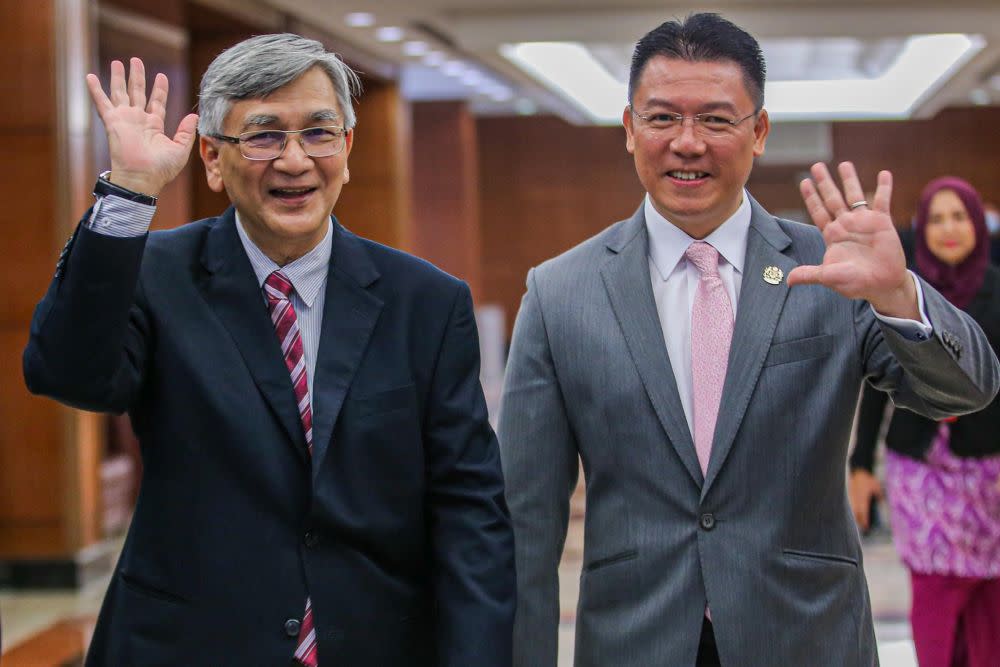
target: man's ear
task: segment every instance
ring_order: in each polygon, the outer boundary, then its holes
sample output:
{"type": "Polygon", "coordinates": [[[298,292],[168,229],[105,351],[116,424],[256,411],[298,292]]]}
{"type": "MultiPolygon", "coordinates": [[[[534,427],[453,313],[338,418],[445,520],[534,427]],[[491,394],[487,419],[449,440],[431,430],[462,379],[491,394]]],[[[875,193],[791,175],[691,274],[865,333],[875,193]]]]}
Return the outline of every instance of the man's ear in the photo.
{"type": "Polygon", "coordinates": [[[212,191],[219,193],[224,191],[224,183],[221,171],[219,145],[217,141],[207,137],[199,136],[199,151],[206,170],[206,178],[208,185],[212,191]]]}
{"type": "Polygon", "coordinates": [[[753,153],[755,157],[759,157],[764,154],[766,141],[768,135],[770,130],[770,125],[768,113],[766,109],[762,109],[755,123],[754,130],[755,140],[753,153]]]}
{"type": "Polygon", "coordinates": [[[623,112],[622,122],[626,132],[626,149],[630,154],[634,154],[635,143],[634,140],[634,130],[631,106],[626,106],[623,112]]]}

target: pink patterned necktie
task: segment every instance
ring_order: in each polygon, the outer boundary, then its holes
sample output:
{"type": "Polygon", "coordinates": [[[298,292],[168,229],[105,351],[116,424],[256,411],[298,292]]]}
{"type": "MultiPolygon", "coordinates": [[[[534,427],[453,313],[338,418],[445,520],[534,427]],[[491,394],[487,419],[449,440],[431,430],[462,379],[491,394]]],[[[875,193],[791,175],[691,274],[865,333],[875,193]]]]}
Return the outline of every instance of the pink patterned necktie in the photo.
{"type": "MultiPolygon", "coordinates": [[[[280,343],[286,366],[290,374],[308,449],[311,455],[313,446],[312,435],[312,416],[307,377],[307,373],[302,341],[294,308],[289,298],[294,286],[280,270],[270,274],[265,281],[263,289],[267,300],[271,319],[280,343]]],[[[295,660],[308,667],[317,667],[318,663],[316,639],[311,604],[311,598],[307,597],[304,615],[294,655],[295,660]]]]}
{"type": "Polygon", "coordinates": [[[734,323],[733,311],[729,296],[719,274],[719,252],[711,245],[702,241],[695,241],[686,249],[685,257],[698,269],[700,276],[692,308],[691,321],[691,340],[693,387],[694,438],[698,459],[704,475],[707,471],[726,373],[734,323]]]}

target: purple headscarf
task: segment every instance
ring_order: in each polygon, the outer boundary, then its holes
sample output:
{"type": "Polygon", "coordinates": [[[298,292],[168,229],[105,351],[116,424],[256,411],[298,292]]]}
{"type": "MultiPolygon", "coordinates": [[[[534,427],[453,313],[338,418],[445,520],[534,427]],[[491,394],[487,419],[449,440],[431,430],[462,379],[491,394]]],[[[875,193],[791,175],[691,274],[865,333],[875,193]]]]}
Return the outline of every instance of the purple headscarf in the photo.
{"type": "Polygon", "coordinates": [[[942,177],[933,180],[925,187],[921,195],[916,215],[915,234],[915,258],[917,273],[926,280],[955,306],[964,309],[971,301],[982,285],[989,262],[990,246],[988,230],[986,226],[981,198],[975,189],[965,180],[955,177],[942,177]],[[951,190],[957,195],[963,204],[974,227],[976,243],[970,254],[959,265],[951,266],[936,258],[927,245],[925,234],[929,216],[929,209],[932,198],[941,190],[951,190]]]}

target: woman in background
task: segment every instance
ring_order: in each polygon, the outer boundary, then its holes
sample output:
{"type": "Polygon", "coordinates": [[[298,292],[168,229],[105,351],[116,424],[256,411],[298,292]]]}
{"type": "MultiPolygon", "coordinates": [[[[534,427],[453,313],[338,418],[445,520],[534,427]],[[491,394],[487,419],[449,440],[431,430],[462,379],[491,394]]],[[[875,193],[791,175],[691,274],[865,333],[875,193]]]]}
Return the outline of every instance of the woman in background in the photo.
{"type": "MultiPolygon", "coordinates": [[[[938,423],[904,410],[894,410],[886,437],[886,487],[896,548],[911,574],[913,597],[911,619],[915,647],[920,667],[995,667],[1000,664],[1000,398],[981,412],[938,423]]],[[[990,265],[990,242],[980,197],[967,181],[947,176],[930,182],[922,193],[916,218],[914,257],[916,272],[950,301],[970,314],[983,328],[995,351],[1000,350],[1000,271],[990,265]]],[[[850,500],[861,530],[868,528],[870,502],[882,492],[872,472],[875,448],[885,411],[886,395],[866,385],[859,414],[857,444],[850,461],[850,500]]]]}

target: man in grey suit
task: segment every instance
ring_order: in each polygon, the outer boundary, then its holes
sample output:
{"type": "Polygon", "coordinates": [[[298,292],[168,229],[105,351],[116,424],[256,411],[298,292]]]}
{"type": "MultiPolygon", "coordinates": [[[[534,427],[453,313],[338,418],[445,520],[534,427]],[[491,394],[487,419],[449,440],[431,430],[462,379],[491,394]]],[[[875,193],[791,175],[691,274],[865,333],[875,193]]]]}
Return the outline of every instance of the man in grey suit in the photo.
{"type": "Polygon", "coordinates": [[[756,40],[740,28],[711,13],[661,25],[640,40],[633,55],[628,106],[623,115],[627,144],[648,196],[633,216],[531,271],[514,331],[499,427],[508,502],[514,520],[519,590],[515,634],[515,666],[555,667],[559,608],[557,568],[567,529],[569,502],[581,458],[586,481],[585,549],[576,627],[576,667],[691,667],[858,666],[878,663],[859,540],[845,491],[845,463],[856,398],[864,380],[891,394],[897,405],[937,418],[980,409],[997,393],[1000,367],[978,325],[905,269],[904,255],[889,215],[891,175],[882,171],[870,206],[851,164],[840,164],[843,193],[822,164],[814,166],[801,191],[815,227],[772,217],[744,191],[754,157],[763,153],[770,123],[763,106],[764,62],[756,40]]]}

